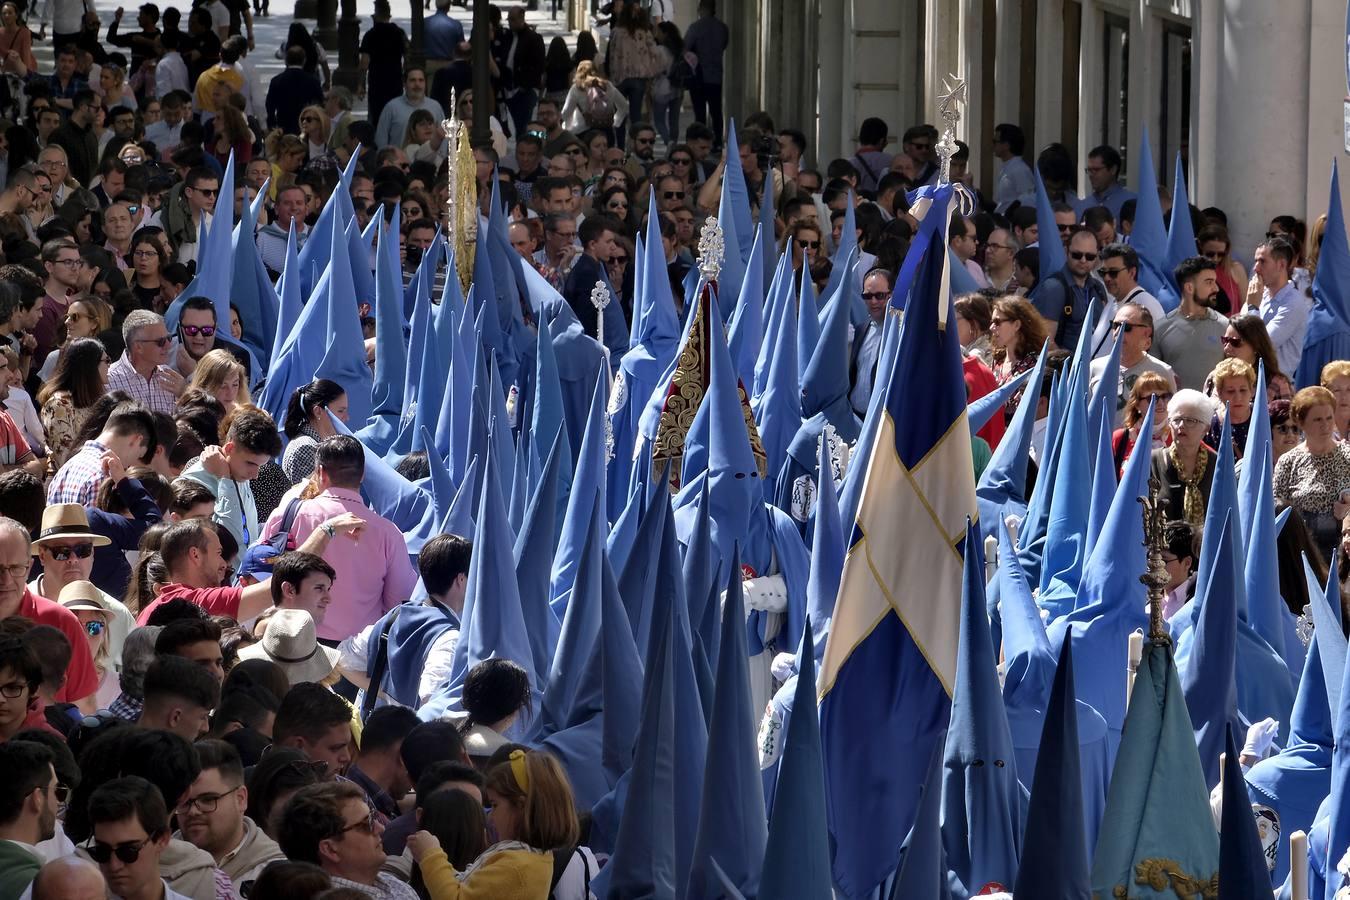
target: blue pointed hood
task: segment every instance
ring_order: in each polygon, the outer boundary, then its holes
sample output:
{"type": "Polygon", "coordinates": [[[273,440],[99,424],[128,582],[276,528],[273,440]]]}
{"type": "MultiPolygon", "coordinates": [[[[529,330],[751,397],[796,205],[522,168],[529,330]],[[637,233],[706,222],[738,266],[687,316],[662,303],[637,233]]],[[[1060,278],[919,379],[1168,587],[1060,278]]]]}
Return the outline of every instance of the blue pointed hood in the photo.
{"type": "Polygon", "coordinates": [[[1062,645],[1042,729],[1034,779],[1026,819],[1026,834],[1013,894],[1019,896],[1083,900],[1090,896],[1089,853],[1083,830],[1084,802],[1080,786],[1081,768],[1079,749],[1078,706],[1075,695],[1071,637],[1066,637],[1062,645]]]}
{"type": "Polygon", "coordinates": [[[242,217],[232,236],[232,259],[233,267],[231,291],[226,300],[238,309],[242,328],[241,341],[258,360],[267,362],[277,326],[278,314],[278,299],[257,247],[255,232],[263,194],[252,203],[245,203],[242,217]]]}
{"type": "Polygon", "coordinates": [[[1237,618],[1234,596],[1238,574],[1232,536],[1234,525],[1231,517],[1225,517],[1221,531],[1217,532],[1219,549],[1213,560],[1204,595],[1196,594],[1202,610],[1195,627],[1195,641],[1186,666],[1181,669],[1181,683],[1195,733],[1199,756],[1208,788],[1212,789],[1219,781],[1219,758],[1228,728],[1237,718],[1236,658],[1237,618]]]}
{"type": "Polygon", "coordinates": [[[1341,201],[1337,163],[1333,159],[1326,225],[1315,277],[1312,284],[1313,303],[1295,381],[1299,388],[1320,384],[1321,369],[1326,363],[1334,360],[1350,358],[1350,251],[1341,201]]]}
{"type": "Polygon", "coordinates": [[[336,242],[336,233],[328,286],[326,327],[327,343],[323,359],[311,377],[329,379],[341,385],[347,394],[350,422],[366,422],[370,413],[372,374],[366,363],[364,339],[351,281],[351,270],[345,243],[336,242]]]}
{"type": "MultiPolygon", "coordinates": [[[[1343,674],[1340,689],[1339,707],[1335,713],[1335,739],[1331,771],[1331,786],[1327,802],[1330,808],[1329,837],[1327,846],[1333,849],[1328,860],[1329,868],[1336,864],[1342,848],[1350,846],[1350,674],[1343,674]]],[[[1336,878],[1328,878],[1326,900],[1331,900],[1333,894],[1339,886],[1336,878]]],[[[1350,673],[1350,665],[1344,672],[1350,673]]]]}
{"type": "MultiPolygon", "coordinates": [[[[692,533],[686,545],[682,565],[682,576],[685,595],[690,614],[690,623],[697,649],[710,664],[717,659],[721,617],[721,588],[718,576],[718,561],[712,543],[712,521],[710,516],[698,516],[692,533]]],[[[705,479],[702,494],[699,500],[700,508],[707,509],[707,483],[705,479]]]]}
{"type": "Polygon", "coordinates": [[[1163,300],[1175,301],[1175,294],[1169,289],[1167,272],[1168,240],[1158,194],[1158,187],[1149,134],[1145,126],[1139,148],[1137,205],[1133,228],[1130,235],[1130,244],[1140,256],[1139,283],[1169,310],[1169,304],[1163,300]]]}
{"type": "Polygon", "coordinates": [[[825,307],[814,351],[806,366],[801,387],[803,419],[822,414],[845,442],[853,443],[857,438],[861,426],[849,401],[850,386],[849,369],[850,295],[856,283],[853,274],[858,259],[853,255],[846,263],[846,273],[838,288],[825,307]]]}
{"type": "Polygon", "coordinates": [[[1090,557],[1103,526],[1118,484],[1116,467],[1112,451],[1112,425],[1110,419],[1104,416],[1096,420],[1096,435],[1089,515],[1085,536],[1084,559],[1090,557]]]}
{"type": "MultiPolygon", "coordinates": [[[[540,698],[541,679],[535,669],[510,550],[513,542],[494,468],[494,459],[487,457],[482,492],[473,539],[474,548],[467,581],[460,639],[455,648],[449,684],[418,711],[426,722],[438,718],[449,708],[459,708],[465,677],[474,666],[488,658],[504,658],[519,664],[527,672],[535,706],[540,698]]],[[[522,716],[513,729],[523,734],[530,724],[522,716]]]]}
{"type": "Polygon", "coordinates": [[[277,282],[276,287],[279,302],[275,333],[272,341],[271,350],[268,355],[269,361],[274,361],[281,355],[282,349],[300,315],[302,308],[299,270],[294,223],[289,228],[284,268],[277,282]]]}
{"type": "Polygon", "coordinates": [[[663,471],[655,492],[648,495],[639,515],[632,541],[617,573],[620,592],[639,652],[645,654],[650,641],[655,607],[656,571],[663,541],[667,507],[670,503],[668,491],[664,489],[667,472],[663,471]]]}
{"type": "Polygon", "coordinates": [[[809,271],[809,267],[803,264],[798,281],[797,304],[797,355],[799,383],[804,384],[808,368],[820,336],[819,305],[814,286],[809,271]]]}
{"type": "Polygon", "coordinates": [[[475,405],[473,391],[482,352],[475,321],[471,286],[470,297],[454,310],[456,327],[449,362],[449,380],[445,388],[435,434],[438,449],[445,455],[454,475],[460,479],[470,457],[471,431],[475,405]]]}
{"type": "Polygon", "coordinates": [[[799,664],[792,714],[788,719],[774,796],[774,808],[770,821],[759,895],[764,900],[832,900],[832,890],[823,765],[815,690],[817,650],[812,642],[812,629],[816,623],[808,621],[798,653],[799,664]]]}
{"type": "Polygon", "coordinates": [[[764,239],[762,233],[756,233],[747,263],[747,268],[729,325],[728,340],[733,361],[739,378],[747,385],[752,384],[756,362],[764,337],[764,239]]]}
{"type": "MultiPolygon", "coordinates": [[[[1246,553],[1244,557],[1244,578],[1250,626],[1285,660],[1295,684],[1306,652],[1296,633],[1294,619],[1281,595],[1277,556],[1277,530],[1275,518],[1271,445],[1268,438],[1256,447],[1251,447],[1249,430],[1248,452],[1239,483],[1242,511],[1249,514],[1250,526],[1246,536],[1246,553]]],[[[1259,421],[1252,421],[1251,429],[1269,431],[1268,415],[1263,404],[1255,404],[1260,408],[1259,421]]],[[[1264,396],[1264,384],[1258,380],[1256,397],[1264,396]]]]}
{"type": "Polygon", "coordinates": [[[370,245],[367,243],[359,221],[353,216],[347,223],[344,234],[349,262],[351,267],[354,296],[358,303],[372,303],[375,296],[375,284],[370,263],[370,245]]]}
{"type": "Polygon", "coordinates": [[[1050,610],[1052,617],[1062,615],[1075,605],[1086,557],[1086,529],[1090,512],[1091,460],[1096,437],[1089,432],[1087,410],[1088,371],[1090,363],[1091,326],[1081,330],[1073,367],[1067,383],[1068,403],[1065,409],[1053,492],[1050,497],[1039,583],[1040,587],[1039,604],[1050,610]]]}
{"type": "MultiPolygon", "coordinates": [[[[402,402],[394,441],[386,449],[385,456],[393,462],[413,451],[414,442],[420,442],[420,435],[416,434],[419,425],[427,424],[428,415],[424,410],[421,423],[416,420],[421,404],[423,389],[423,368],[428,367],[428,378],[434,377],[441,362],[434,345],[430,291],[422,289],[420,274],[414,273],[409,289],[414,300],[409,317],[409,336],[402,392],[402,402]]],[[[434,390],[434,386],[427,382],[427,390],[434,390]]]]}
{"type": "Polygon", "coordinates": [[[1025,390],[1007,430],[977,482],[976,494],[980,507],[980,523],[983,537],[996,535],[999,525],[1008,514],[1018,515],[1019,519],[1026,517],[1026,477],[1031,443],[1049,346],[1048,342],[1042,348],[1036,366],[1032,371],[1025,390]]]}
{"type": "Polygon", "coordinates": [[[456,492],[454,499],[440,525],[439,532],[443,534],[454,534],[464,536],[471,536],[475,529],[473,515],[475,511],[471,501],[475,486],[478,482],[477,473],[479,462],[475,457],[469,464],[465,478],[456,492]]]}
{"type": "Polygon", "coordinates": [[[793,354],[793,371],[796,372],[796,302],[793,289],[794,281],[791,265],[791,252],[779,253],[766,293],[763,313],[764,331],[763,340],[758,350],[752,382],[747,384],[753,404],[758,408],[760,398],[767,388],[770,378],[771,367],[781,354],[788,351],[789,341],[782,332],[785,323],[791,320],[793,327],[790,343],[793,354]]]}
{"type": "Polygon", "coordinates": [[[597,497],[592,494],[591,503],[592,513],[584,538],[585,542],[578,555],[575,582],[561,627],[556,652],[549,661],[550,672],[542,703],[543,735],[553,734],[567,726],[572,719],[573,707],[587,661],[594,651],[601,624],[601,558],[604,551],[604,530],[602,518],[595,513],[597,497]]]}
{"type": "Polygon", "coordinates": [[[1095,430],[1099,419],[1105,418],[1112,428],[1116,428],[1116,406],[1119,395],[1121,378],[1120,359],[1123,347],[1122,335],[1118,332],[1110,338],[1113,342],[1100,378],[1092,391],[1088,411],[1089,427],[1095,430]]]}
{"type": "Polygon", "coordinates": [[[993,419],[994,415],[1002,412],[1008,401],[1024,387],[1030,379],[1032,373],[1029,369],[1015,376],[989,393],[971,401],[966,408],[970,434],[975,435],[993,419]]]}
{"type": "Polygon", "coordinates": [[[1339,549],[1335,547],[1329,564],[1326,586],[1320,585],[1306,557],[1303,561],[1310,602],[1330,712],[1334,723],[1338,720],[1342,707],[1341,692],[1344,672],[1347,667],[1347,643],[1336,638],[1344,634],[1341,610],[1335,599],[1338,594],[1336,587],[1338,581],[1337,560],[1339,549]]]}
{"type": "Polygon", "coordinates": [[[345,225],[355,215],[349,190],[335,190],[329,196],[307,238],[298,253],[298,271],[300,275],[300,296],[308,296],[315,286],[324,268],[335,252],[334,239],[345,246],[345,225]]]}
{"type": "Polygon", "coordinates": [[[591,502],[595,493],[599,492],[602,498],[600,516],[604,515],[604,488],[607,451],[605,416],[607,394],[606,376],[602,373],[593,390],[590,415],[586,431],[582,438],[581,449],[552,565],[549,590],[550,604],[559,618],[563,615],[575,577],[577,557],[583,547],[593,511],[591,502]]]}
{"type": "Polygon", "coordinates": [[[515,467],[515,445],[508,412],[505,407],[505,391],[495,363],[490,363],[489,368],[488,393],[486,399],[486,409],[489,420],[489,435],[491,452],[498,465],[497,474],[499,487],[504,499],[510,491],[510,475],[515,467]]]}
{"type": "Polygon", "coordinates": [[[1021,828],[1022,789],[1018,777],[1012,737],[1000,689],[986,611],[984,555],[977,527],[968,520],[964,554],[961,624],[950,722],[946,738],[942,784],[942,838],[954,893],[969,896],[993,881],[1007,886],[1016,876],[1022,841],[1021,828]]]}
{"type": "Polygon", "coordinates": [[[1239,757],[1239,748],[1230,725],[1225,734],[1226,753],[1222,783],[1223,810],[1220,829],[1219,882],[1225,900],[1264,900],[1264,895],[1271,892],[1270,877],[1263,848],[1251,810],[1252,806],[1239,757]]]}
{"type": "Polygon", "coordinates": [[[420,552],[426,542],[441,533],[440,526],[449,512],[457,493],[444,461],[436,451],[433,443],[427,434],[425,441],[430,473],[429,484],[431,503],[422,519],[415,528],[404,535],[409,553],[414,555],[420,552]]]}
{"type": "MultiPolygon", "coordinates": [[[[742,394],[721,329],[712,326],[708,342],[710,350],[709,385],[690,430],[686,445],[685,482],[675,503],[683,509],[701,489],[700,476],[709,481],[709,513],[713,520],[713,538],[720,561],[730,560],[734,544],[747,545],[753,516],[763,516],[764,490],[759,466],[752,448],[749,427],[741,400],[742,394]],[[702,455],[694,445],[697,436],[704,436],[706,450],[702,455]],[[704,470],[697,464],[701,455],[704,461],[704,470]]],[[[709,324],[717,322],[716,298],[710,298],[709,324]]]]}
{"type": "Polygon", "coordinates": [[[408,376],[408,359],[402,303],[402,289],[397,252],[399,223],[396,217],[391,224],[382,228],[376,256],[375,283],[376,354],[372,400],[373,416],[389,416],[396,422],[401,416],[404,403],[404,386],[408,376]]]}
{"type": "Polygon", "coordinates": [[[632,349],[640,345],[653,353],[657,347],[673,346],[679,338],[680,325],[675,306],[674,295],[669,281],[660,232],[660,216],[657,210],[655,191],[649,195],[648,222],[642,257],[642,281],[635,298],[631,336],[632,349]]]}
{"type": "Polygon", "coordinates": [[[1036,185],[1036,207],[1039,242],[1039,270],[1043,277],[1062,270],[1067,265],[1067,255],[1060,237],[1051,203],[1038,167],[1033,167],[1036,185]]]}
{"type": "Polygon", "coordinates": [[[790,269],[786,268],[790,257],[786,253],[780,262],[775,280],[782,276],[781,288],[771,292],[768,323],[756,375],[757,382],[761,364],[765,365],[763,386],[752,403],[771,478],[775,477],[784,465],[791,442],[801,424],[801,393],[797,352],[797,312],[791,286],[790,269]]]}
{"type": "MultiPolygon", "coordinates": [[[[717,216],[724,238],[724,255],[718,281],[718,289],[724,301],[721,305],[725,323],[733,307],[731,300],[739,294],[746,272],[746,260],[750,253],[753,236],[753,224],[748,192],[738,152],[727,149],[717,216]]],[[[737,147],[734,120],[729,119],[726,148],[737,147]]]]}
{"type": "Polygon", "coordinates": [[[763,186],[760,199],[758,230],[764,245],[764,251],[759,260],[761,267],[761,287],[772,279],[776,262],[769,249],[775,247],[777,204],[775,195],[776,181],[771,175],[763,179],[763,186]]]}
{"type": "Polygon", "coordinates": [[[535,373],[530,438],[543,446],[552,446],[556,436],[562,436],[560,471],[565,472],[563,485],[570,485],[572,480],[573,460],[563,410],[563,400],[552,339],[552,333],[547,322],[542,320],[538,322],[538,337],[536,345],[535,373]]]}
{"type": "MultiPolygon", "coordinates": [[[[1168,276],[1168,285],[1171,290],[1177,291],[1173,270],[1185,260],[1197,256],[1198,249],[1190,213],[1190,207],[1182,158],[1178,151],[1175,162],[1173,185],[1173,199],[1168,230],[1167,262],[1164,274],[1168,276]]],[[[1175,301],[1179,306],[1179,291],[1175,301]]]]}
{"type": "Polygon", "coordinates": [[[948,860],[944,850],[941,827],[942,797],[942,760],[943,746],[940,741],[935,746],[922,788],[914,823],[904,843],[903,854],[890,895],[891,900],[920,897],[947,900],[951,897],[948,881],[948,860]]]}
{"type": "Polygon", "coordinates": [[[742,597],[742,576],[734,550],[721,619],[720,650],[716,673],[716,687],[708,729],[708,747],[699,824],[687,897],[716,899],[721,889],[710,868],[715,861],[734,885],[746,896],[757,896],[767,836],[755,727],[757,710],[752,708],[750,676],[745,637],[745,613],[742,597]]]}
{"type": "Polygon", "coordinates": [[[810,570],[806,594],[807,615],[816,630],[815,644],[823,654],[841,581],[846,549],[846,541],[840,516],[837,493],[828,441],[821,441],[816,478],[817,490],[811,548],[810,570]]]}
{"type": "MultiPolygon", "coordinates": [[[[553,684],[553,670],[562,624],[549,605],[549,583],[550,567],[543,563],[552,556],[557,536],[559,493],[562,482],[562,460],[566,444],[564,435],[556,434],[540,478],[527,506],[513,551],[518,586],[536,671],[550,674],[549,685],[553,684]]],[[[557,721],[566,721],[564,715],[557,721]]]]}

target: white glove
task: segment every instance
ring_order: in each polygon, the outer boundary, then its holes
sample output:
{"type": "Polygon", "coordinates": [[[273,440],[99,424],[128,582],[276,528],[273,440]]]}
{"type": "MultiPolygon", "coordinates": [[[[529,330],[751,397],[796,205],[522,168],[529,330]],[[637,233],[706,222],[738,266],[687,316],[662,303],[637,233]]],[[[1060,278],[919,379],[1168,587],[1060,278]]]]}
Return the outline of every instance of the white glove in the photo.
{"type": "Polygon", "coordinates": [[[796,674],[796,654],[783,652],[776,655],[771,664],[771,673],[776,682],[781,684],[787,681],[792,675],[796,674]]]}
{"type": "Polygon", "coordinates": [[[1241,754],[1244,759],[1249,757],[1259,760],[1267,756],[1278,734],[1280,723],[1269,717],[1253,724],[1249,727],[1241,754]]]}

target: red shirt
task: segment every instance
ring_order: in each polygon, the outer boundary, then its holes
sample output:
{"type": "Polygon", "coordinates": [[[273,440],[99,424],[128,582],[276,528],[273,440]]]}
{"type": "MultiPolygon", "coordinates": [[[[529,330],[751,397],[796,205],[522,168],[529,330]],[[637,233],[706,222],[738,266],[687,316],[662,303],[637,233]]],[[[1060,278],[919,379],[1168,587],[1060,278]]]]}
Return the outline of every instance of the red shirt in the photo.
{"type": "Polygon", "coordinates": [[[156,599],[142,610],[137,618],[137,625],[146,625],[151,614],[160,606],[174,599],[181,598],[186,599],[202,607],[211,615],[221,615],[237,619],[242,596],[242,587],[193,588],[183,584],[173,583],[164,586],[156,599]]]}
{"type": "MultiPolygon", "coordinates": [[[[963,372],[968,392],[968,404],[996,390],[999,386],[991,370],[975,357],[965,357],[963,361],[963,372]]],[[[1000,410],[976,433],[989,444],[991,450],[996,449],[1006,429],[1006,420],[1000,410]]]]}
{"type": "Polygon", "coordinates": [[[85,630],[74,613],[61,606],[26,589],[21,600],[17,614],[38,624],[53,626],[61,631],[70,642],[72,652],[64,686],[55,699],[59,702],[75,702],[92,694],[98,689],[99,680],[89,648],[88,639],[85,630]]]}

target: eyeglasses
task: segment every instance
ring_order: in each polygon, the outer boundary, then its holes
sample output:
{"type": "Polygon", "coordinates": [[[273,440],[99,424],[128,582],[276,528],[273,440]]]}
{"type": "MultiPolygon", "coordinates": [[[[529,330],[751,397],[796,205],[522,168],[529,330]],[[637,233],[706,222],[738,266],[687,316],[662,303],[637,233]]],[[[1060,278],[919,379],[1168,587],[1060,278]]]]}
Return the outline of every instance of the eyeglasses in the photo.
{"type": "Polygon", "coordinates": [[[181,325],[180,327],[187,336],[195,337],[199,335],[205,337],[212,337],[216,331],[216,326],[181,325]]]}
{"type": "Polygon", "coordinates": [[[17,582],[23,582],[27,576],[31,568],[30,563],[26,562],[10,565],[0,565],[0,572],[4,572],[13,580],[17,582]]]}
{"type": "Polygon", "coordinates": [[[158,837],[159,830],[144,840],[119,844],[114,846],[98,841],[91,842],[85,848],[91,858],[98,864],[107,864],[115,854],[124,865],[130,865],[136,862],[144,848],[158,837]]]}
{"type": "Polygon", "coordinates": [[[867,301],[876,301],[888,299],[891,295],[891,291],[876,291],[874,292],[863,292],[862,295],[863,299],[867,301]]]}
{"type": "Polygon", "coordinates": [[[1170,401],[1173,396],[1172,392],[1162,392],[1145,395],[1140,398],[1140,401],[1147,404],[1149,400],[1156,398],[1160,406],[1164,407],[1170,401]]]}
{"type": "Polygon", "coordinates": [[[52,261],[55,264],[65,266],[69,268],[76,268],[81,264],[82,260],[78,257],[74,258],[60,259],[52,261]]]}
{"type": "Polygon", "coordinates": [[[97,620],[92,620],[84,624],[85,632],[92,637],[97,637],[103,634],[106,627],[104,622],[97,620]]]}
{"type": "Polygon", "coordinates": [[[336,838],[340,837],[353,830],[361,830],[373,834],[375,829],[376,813],[374,809],[370,809],[366,817],[358,822],[347,825],[332,837],[336,838]]]}
{"type": "Polygon", "coordinates": [[[1284,423],[1282,424],[1276,424],[1271,426],[1274,432],[1284,435],[1297,436],[1300,432],[1298,427],[1290,423],[1284,423]]]}
{"type": "Polygon", "coordinates": [[[76,312],[69,312],[65,317],[65,322],[77,322],[84,319],[88,319],[93,320],[94,316],[76,312]]]}
{"type": "Polygon", "coordinates": [[[685,198],[685,192],[681,191],[666,191],[662,193],[665,200],[681,200],[685,198]]]}
{"type": "Polygon", "coordinates": [[[87,559],[92,555],[93,549],[92,543],[83,543],[71,546],[60,546],[46,547],[45,551],[56,561],[67,561],[73,555],[80,559],[87,559]]]}
{"type": "Polygon", "coordinates": [[[132,255],[135,259],[146,259],[157,258],[159,257],[159,253],[153,250],[135,250],[132,255]]]}
{"type": "Polygon", "coordinates": [[[986,242],[985,247],[989,249],[1012,250],[1012,246],[993,242],[986,242]]]}
{"type": "Polygon", "coordinates": [[[991,320],[991,327],[995,327],[1013,320],[1007,318],[993,317],[991,320]]]}
{"type": "Polygon", "coordinates": [[[1182,428],[1190,426],[1202,426],[1206,424],[1203,420],[1188,416],[1175,416],[1169,419],[1169,423],[1175,428],[1182,428]]]}
{"type": "Polygon", "coordinates": [[[18,699],[30,686],[25,682],[10,682],[0,686],[0,696],[9,699],[18,699]]]}
{"type": "Polygon", "coordinates": [[[168,335],[158,338],[151,338],[135,339],[135,343],[151,343],[161,348],[167,347],[172,339],[168,335]]]}
{"type": "Polygon", "coordinates": [[[221,793],[206,793],[187,798],[184,802],[175,808],[174,812],[180,817],[189,815],[194,807],[202,813],[207,814],[214,812],[217,808],[220,800],[238,790],[240,786],[236,786],[221,793]]]}
{"type": "Polygon", "coordinates": [[[1136,327],[1143,327],[1134,323],[1115,321],[1113,321],[1111,326],[1113,330],[1122,330],[1126,333],[1131,333],[1136,327]]]}
{"type": "Polygon", "coordinates": [[[1222,336],[1220,339],[1224,347],[1236,347],[1241,345],[1245,342],[1242,338],[1238,337],[1222,336]]]}
{"type": "Polygon", "coordinates": [[[1124,266],[1116,268],[1108,268],[1104,267],[1099,270],[1099,273],[1103,279],[1114,279],[1127,269],[1124,266]]]}
{"type": "Polygon", "coordinates": [[[796,242],[801,249],[819,249],[821,245],[821,241],[819,239],[812,241],[801,239],[796,239],[796,242]]]}
{"type": "Polygon", "coordinates": [[[578,236],[576,231],[565,232],[556,230],[551,233],[560,237],[572,240],[578,236]]]}

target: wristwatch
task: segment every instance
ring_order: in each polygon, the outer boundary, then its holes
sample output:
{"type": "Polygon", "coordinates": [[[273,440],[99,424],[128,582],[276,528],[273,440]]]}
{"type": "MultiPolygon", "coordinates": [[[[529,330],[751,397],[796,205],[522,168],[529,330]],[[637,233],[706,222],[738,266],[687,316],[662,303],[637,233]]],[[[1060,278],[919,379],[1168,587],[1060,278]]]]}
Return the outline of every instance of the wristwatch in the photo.
{"type": "Polygon", "coordinates": [[[322,531],[324,531],[330,540],[335,538],[336,532],[335,528],[332,525],[325,522],[319,526],[322,531]]]}

